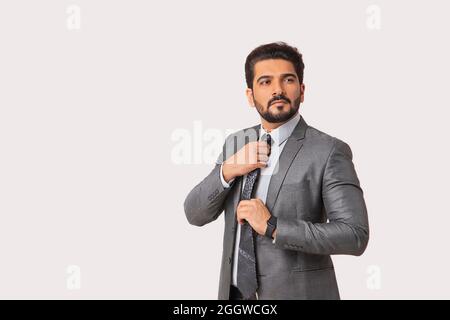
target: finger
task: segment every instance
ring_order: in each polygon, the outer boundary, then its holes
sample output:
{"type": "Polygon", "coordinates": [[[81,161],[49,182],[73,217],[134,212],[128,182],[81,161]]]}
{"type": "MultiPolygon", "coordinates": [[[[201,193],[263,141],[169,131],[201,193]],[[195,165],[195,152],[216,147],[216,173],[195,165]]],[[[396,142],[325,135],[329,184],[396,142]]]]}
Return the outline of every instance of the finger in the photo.
{"type": "Polygon", "coordinates": [[[250,207],[251,207],[255,204],[250,200],[248,200],[248,203],[241,205],[237,208],[237,214],[241,215],[239,216],[245,218],[249,211],[250,207]]]}
{"type": "Polygon", "coordinates": [[[258,198],[251,199],[252,201],[252,203],[257,210],[258,206],[265,206],[265,204],[262,200],[258,198]]]}
{"type": "Polygon", "coordinates": [[[265,141],[259,141],[258,143],[258,147],[270,147],[268,143],[265,141]]]}
{"type": "Polygon", "coordinates": [[[253,170],[263,168],[267,166],[267,163],[266,162],[258,161],[254,162],[256,163],[249,164],[250,166],[248,170],[250,170],[246,173],[253,171],[253,170]]]}
{"type": "Polygon", "coordinates": [[[267,158],[270,154],[270,148],[269,151],[268,149],[266,153],[266,151],[260,152],[256,155],[258,156],[262,156],[260,155],[267,156],[267,158]]]}
{"type": "Polygon", "coordinates": [[[269,158],[266,154],[259,154],[258,157],[258,162],[268,162],[269,158]]]}
{"type": "Polygon", "coordinates": [[[245,223],[247,215],[247,211],[245,210],[239,210],[237,213],[237,221],[241,224],[245,223]]]}
{"type": "Polygon", "coordinates": [[[257,162],[254,168],[254,169],[263,168],[267,167],[268,166],[267,162],[257,162]]]}
{"type": "Polygon", "coordinates": [[[261,145],[258,145],[257,151],[259,152],[257,153],[267,153],[270,147],[269,147],[267,143],[263,142],[265,143],[261,145]]]}
{"type": "Polygon", "coordinates": [[[260,150],[268,154],[270,154],[271,148],[271,146],[266,142],[262,142],[264,143],[260,146],[259,146],[258,150],[260,150]]]}
{"type": "Polygon", "coordinates": [[[238,208],[244,207],[249,205],[251,204],[251,200],[241,200],[239,203],[238,208]]]}

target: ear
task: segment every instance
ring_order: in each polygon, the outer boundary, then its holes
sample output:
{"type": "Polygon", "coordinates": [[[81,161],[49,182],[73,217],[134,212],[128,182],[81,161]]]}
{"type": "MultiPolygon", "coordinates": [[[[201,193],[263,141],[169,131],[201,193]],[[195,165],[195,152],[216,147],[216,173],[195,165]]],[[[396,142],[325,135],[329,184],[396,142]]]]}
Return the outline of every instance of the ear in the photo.
{"type": "Polygon", "coordinates": [[[248,102],[251,107],[255,107],[254,99],[253,97],[253,93],[252,89],[248,88],[247,87],[246,92],[248,102]]]}
{"type": "Polygon", "coordinates": [[[300,102],[303,103],[304,99],[305,86],[303,82],[300,86],[300,102]]]}

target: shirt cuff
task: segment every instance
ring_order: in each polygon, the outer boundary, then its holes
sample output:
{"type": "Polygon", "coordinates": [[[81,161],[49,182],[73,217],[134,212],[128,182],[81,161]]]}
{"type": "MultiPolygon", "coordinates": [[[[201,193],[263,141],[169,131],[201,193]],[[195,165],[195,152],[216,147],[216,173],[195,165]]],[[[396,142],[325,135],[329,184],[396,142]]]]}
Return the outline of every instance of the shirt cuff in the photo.
{"type": "Polygon", "coordinates": [[[221,164],[220,171],[220,176],[221,182],[224,188],[229,188],[232,183],[235,180],[233,179],[229,181],[231,182],[227,183],[225,180],[223,176],[223,164],[221,164]]]}

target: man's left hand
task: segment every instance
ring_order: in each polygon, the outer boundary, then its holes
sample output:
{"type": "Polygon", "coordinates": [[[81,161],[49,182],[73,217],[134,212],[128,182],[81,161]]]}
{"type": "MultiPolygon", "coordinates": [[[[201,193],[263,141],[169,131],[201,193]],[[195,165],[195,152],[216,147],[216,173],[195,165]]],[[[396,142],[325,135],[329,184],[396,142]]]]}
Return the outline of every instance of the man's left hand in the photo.
{"type": "Polygon", "coordinates": [[[269,211],[261,199],[257,198],[258,199],[241,200],[237,208],[237,219],[238,223],[243,224],[245,219],[257,233],[261,235],[265,234],[267,226],[267,222],[271,216],[269,211]]]}

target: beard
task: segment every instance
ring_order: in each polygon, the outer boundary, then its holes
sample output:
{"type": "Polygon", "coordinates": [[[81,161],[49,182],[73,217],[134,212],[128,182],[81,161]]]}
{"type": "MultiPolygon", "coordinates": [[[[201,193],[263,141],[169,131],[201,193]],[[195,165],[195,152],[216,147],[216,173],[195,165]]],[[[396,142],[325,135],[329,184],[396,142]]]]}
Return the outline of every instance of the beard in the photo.
{"type": "Polygon", "coordinates": [[[287,97],[281,96],[277,96],[269,101],[266,108],[261,104],[254,98],[255,105],[258,112],[263,119],[270,123],[278,123],[285,122],[292,118],[296,114],[299,109],[301,101],[300,95],[293,103],[287,97]],[[271,110],[270,106],[274,101],[278,101],[283,100],[289,104],[290,108],[288,111],[279,112],[275,114],[271,110]]]}

